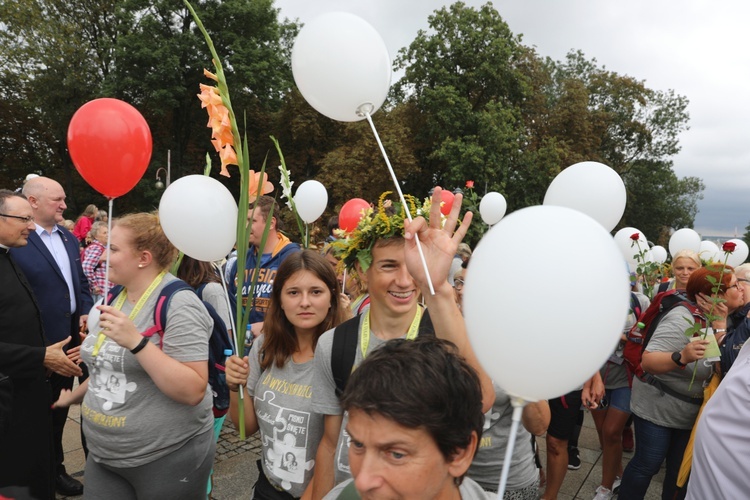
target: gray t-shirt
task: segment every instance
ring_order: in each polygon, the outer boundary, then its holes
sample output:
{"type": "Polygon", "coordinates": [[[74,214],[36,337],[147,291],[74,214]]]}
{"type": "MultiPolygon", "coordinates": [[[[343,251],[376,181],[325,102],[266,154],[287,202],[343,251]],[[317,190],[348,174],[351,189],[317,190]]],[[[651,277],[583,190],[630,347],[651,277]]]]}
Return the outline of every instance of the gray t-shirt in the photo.
{"type": "MultiPolygon", "coordinates": [[[[662,393],[658,388],[634,378],[632,387],[631,404],[632,412],[644,419],[661,426],[678,429],[688,429],[692,428],[700,406],[662,393]]],[[[689,339],[684,333],[695,319],[686,307],[678,306],[666,314],[659,323],[646,348],[648,352],[671,352],[681,351],[687,344],[689,339]]],[[[654,375],[657,380],[679,394],[699,398],[703,396],[703,384],[711,375],[713,367],[705,365],[703,360],[689,363],[683,370],[678,368],[662,374],[654,375]],[[691,386],[691,382],[696,365],[695,378],[691,386]]]]}
{"type": "Polygon", "coordinates": [[[250,371],[247,383],[247,392],[253,399],[263,448],[262,463],[265,474],[270,482],[295,497],[301,497],[313,476],[313,471],[317,449],[323,434],[324,416],[312,410],[312,398],[313,360],[299,364],[290,359],[280,369],[274,363],[261,374],[260,367],[260,354],[264,336],[259,336],[253,344],[249,357],[250,371]]]}
{"type": "MultiPolygon", "coordinates": [[[[195,406],[178,403],[163,393],[129,350],[107,338],[95,359],[92,354],[98,335],[92,334],[82,344],[81,355],[90,372],[89,385],[81,409],[84,430],[91,455],[97,462],[118,467],[137,467],[154,461],[180,448],[187,440],[213,427],[212,396],[208,383],[203,401],[195,406]]],[[[173,295],[168,309],[162,351],[179,362],[208,361],[208,340],[213,325],[212,320],[199,298],[192,291],[184,290],[173,295]]],[[[138,330],[143,332],[154,325],[154,310],[159,293],[163,287],[176,278],[167,274],[142,307],[134,321],[138,330]]],[[[135,306],[126,300],[121,309],[128,315],[135,306]]],[[[160,338],[154,334],[149,341],[159,346],[160,338]]]]}
{"type": "MultiPolygon", "coordinates": [[[[325,415],[344,415],[334,460],[335,485],[351,477],[348,454],[350,438],[345,429],[348,422],[348,415],[343,412],[339,399],[336,395],[336,386],[331,368],[331,360],[334,328],[323,334],[319,339],[317,344],[314,361],[313,388],[313,411],[325,415]]],[[[371,334],[366,354],[370,354],[387,342],[371,334]]],[[[363,362],[359,336],[358,337],[354,366],[354,368],[363,362]]],[[[361,315],[359,329],[361,328],[361,315]]]]}
{"type": "MultiPolygon", "coordinates": [[[[599,371],[606,389],[616,389],[630,387],[630,382],[623,356],[623,350],[626,343],[621,339],[617,347],[599,371]]],[[[633,311],[629,309],[623,331],[626,336],[632,326],[636,324],[637,318],[633,311]]],[[[645,311],[650,305],[650,300],[644,295],[636,292],[635,294],[639,302],[641,313],[645,311]]]]}
{"type": "MultiPolygon", "coordinates": [[[[508,444],[513,411],[509,396],[494,381],[495,401],[493,406],[485,415],[485,422],[477,453],[466,475],[475,481],[486,490],[497,491],[502,470],[505,454],[508,444]]],[[[506,489],[508,491],[521,489],[534,484],[539,475],[534,461],[534,455],[531,445],[531,435],[521,423],[518,427],[506,489]]]]}
{"type": "Polygon", "coordinates": [[[202,291],[202,300],[211,305],[224,322],[227,329],[229,330],[233,330],[232,317],[230,313],[226,294],[223,287],[220,283],[211,282],[206,284],[202,291]]]}
{"type": "MultiPolygon", "coordinates": [[[[496,494],[489,493],[484,491],[481,486],[468,477],[464,477],[462,483],[459,487],[459,492],[462,500],[491,500],[496,498],[496,494]]],[[[323,497],[323,500],[336,500],[342,492],[353,480],[351,478],[335,486],[330,492],[323,497]]],[[[498,484],[499,482],[499,475],[498,477],[498,484]]]]}

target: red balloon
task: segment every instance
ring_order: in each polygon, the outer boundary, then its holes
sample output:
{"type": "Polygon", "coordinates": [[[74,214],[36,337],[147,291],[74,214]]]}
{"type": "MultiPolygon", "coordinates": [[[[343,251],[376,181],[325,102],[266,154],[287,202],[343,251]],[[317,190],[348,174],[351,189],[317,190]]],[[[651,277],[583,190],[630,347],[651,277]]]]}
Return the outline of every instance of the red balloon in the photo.
{"type": "Polygon", "coordinates": [[[440,194],[442,203],[440,210],[442,214],[447,216],[450,212],[452,208],[455,197],[453,193],[447,190],[443,189],[440,194]]]}
{"type": "Polygon", "coordinates": [[[364,200],[357,197],[346,202],[342,207],[339,214],[339,228],[342,229],[348,233],[354,230],[363,216],[364,211],[370,208],[370,204],[364,200]]]}
{"type": "Polygon", "coordinates": [[[149,127],[142,115],[131,105],[120,100],[109,98],[101,98],[89,102],[80,107],[73,116],[69,125],[67,139],[70,156],[77,170],[90,186],[108,198],[114,198],[129,192],[138,182],[144,174],[148,166],[152,151],[152,139],[149,127]]]}

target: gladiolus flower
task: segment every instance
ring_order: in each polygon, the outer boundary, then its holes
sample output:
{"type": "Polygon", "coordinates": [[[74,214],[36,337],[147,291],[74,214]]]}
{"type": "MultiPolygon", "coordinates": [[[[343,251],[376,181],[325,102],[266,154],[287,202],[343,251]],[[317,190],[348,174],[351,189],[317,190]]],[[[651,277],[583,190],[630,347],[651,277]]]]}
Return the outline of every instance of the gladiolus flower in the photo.
{"type": "Polygon", "coordinates": [[[273,183],[268,182],[268,175],[263,172],[263,177],[261,180],[261,172],[257,173],[250,169],[249,188],[248,192],[249,196],[249,201],[254,201],[256,197],[272,192],[274,189],[273,183]]]}
{"type": "MultiPolygon", "coordinates": [[[[212,128],[212,143],[215,149],[219,153],[221,160],[221,168],[220,175],[229,177],[229,173],[227,169],[227,165],[237,165],[236,151],[234,149],[234,137],[232,132],[231,123],[229,112],[223,102],[219,91],[216,87],[200,84],[201,93],[198,96],[201,102],[201,106],[207,110],[209,117],[207,127],[212,128]]],[[[204,69],[204,75],[214,80],[217,80],[217,76],[204,69]]]]}

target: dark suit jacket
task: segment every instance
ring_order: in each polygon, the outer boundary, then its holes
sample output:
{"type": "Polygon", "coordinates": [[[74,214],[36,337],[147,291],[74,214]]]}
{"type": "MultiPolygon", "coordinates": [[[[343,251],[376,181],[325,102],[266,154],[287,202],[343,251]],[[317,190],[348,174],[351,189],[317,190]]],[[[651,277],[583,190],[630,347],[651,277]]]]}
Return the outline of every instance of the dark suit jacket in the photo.
{"type": "Polygon", "coordinates": [[[51,390],[43,363],[46,352],[40,312],[30,286],[18,268],[13,266],[8,255],[0,248],[0,356],[0,372],[10,377],[13,389],[9,430],[0,436],[0,487],[11,485],[31,486],[35,498],[54,498],[52,449],[51,390]]]}
{"type": "Polygon", "coordinates": [[[24,273],[34,292],[41,311],[45,335],[51,345],[73,335],[71,345],[77,345],[81,342],[77,334],[80,315],[87,315],[93,305],[88,282],[82,268],[78,240],[67,230],[58,225],[70,261],[73,280],[73,286],[77,304],[76,311],[71,315],[69,290],[62,273],[49,250],[36,232],[30,232],[27,246],[10,249],[10,253],[24,273]]]}

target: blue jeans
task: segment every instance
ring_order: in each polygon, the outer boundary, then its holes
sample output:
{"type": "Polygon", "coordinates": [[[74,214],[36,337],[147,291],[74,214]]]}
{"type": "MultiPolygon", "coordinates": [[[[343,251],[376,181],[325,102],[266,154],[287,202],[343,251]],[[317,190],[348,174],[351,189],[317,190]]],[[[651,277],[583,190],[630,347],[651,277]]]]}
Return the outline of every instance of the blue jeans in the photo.
{"type": "Polygon", "coordinates": [[[653,476],[658,473],[662,463],[666,458],[666,471],[662,491],[662,500],[672,500],[673,498],[684,498],[685,490],[677,497],[674,496],[677,490],[676,483],[684,452],[692,430],[674,429],[658,425],[641,418],[633,414],[636,443],[635,454],[624,471],[619,492],[619,500],[635,500],[644,498],[653,476]]]}

